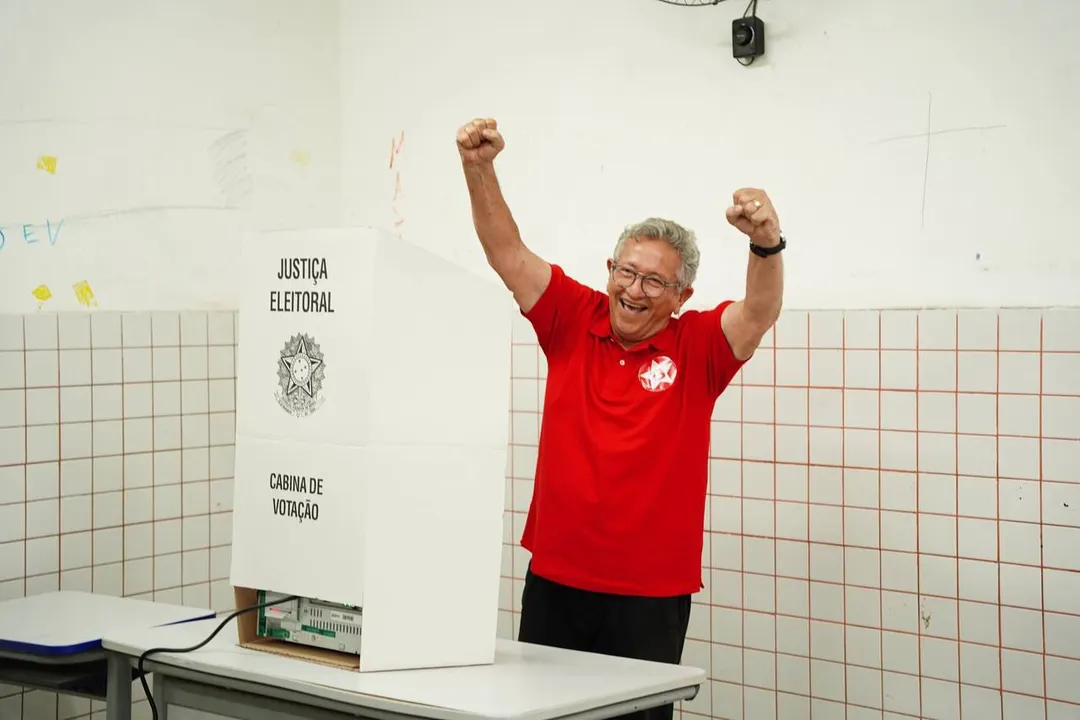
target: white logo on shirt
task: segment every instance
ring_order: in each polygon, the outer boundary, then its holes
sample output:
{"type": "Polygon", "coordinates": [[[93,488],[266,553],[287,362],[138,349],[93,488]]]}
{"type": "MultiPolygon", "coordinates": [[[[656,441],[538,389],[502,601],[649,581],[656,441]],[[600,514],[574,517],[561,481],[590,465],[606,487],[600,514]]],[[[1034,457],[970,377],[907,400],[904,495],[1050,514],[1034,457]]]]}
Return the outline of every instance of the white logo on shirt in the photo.
{"type": "Polygon", "coordinates": [[[675,380],[677,373],[677,368],[672,360],[666,356],[659,356],[642,365],[638,373],[639,380],[643,388],[650,392],[661,392],[671,387],[675,380]]]}

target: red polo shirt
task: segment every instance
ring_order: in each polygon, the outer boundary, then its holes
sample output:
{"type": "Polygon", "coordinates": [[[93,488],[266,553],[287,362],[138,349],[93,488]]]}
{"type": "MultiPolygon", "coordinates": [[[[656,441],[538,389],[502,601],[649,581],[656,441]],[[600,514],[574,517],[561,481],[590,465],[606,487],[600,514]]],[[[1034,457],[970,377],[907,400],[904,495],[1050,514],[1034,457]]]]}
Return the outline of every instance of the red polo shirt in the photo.
{"type": "Polygon", "coordinates": [[[743,363],[735,358],[721,328],[721,313],[731,300],[705,312],[689,311],[672,320],[653,338],[626,351],[612,336],[607,295],[580,284],[553,264],[550,285],[525,317],[532,323],[547,359],[548,373],[533,497],[520,543],[532,553],[532,571],[553,581],[591,591],[648,596],[675,596],[700,590],[704,514],[707,486],[711,417],[716,400],[743,363]]]}

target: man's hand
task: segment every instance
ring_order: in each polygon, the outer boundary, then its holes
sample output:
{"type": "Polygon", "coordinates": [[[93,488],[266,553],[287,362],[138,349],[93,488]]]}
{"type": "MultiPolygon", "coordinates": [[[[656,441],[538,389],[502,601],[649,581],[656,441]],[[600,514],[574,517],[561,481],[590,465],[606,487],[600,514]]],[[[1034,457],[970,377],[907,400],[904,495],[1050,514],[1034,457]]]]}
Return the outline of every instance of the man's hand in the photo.
{"type": "Polygon", "coordinates": [[[737,191],[733,194],[733,206],[727,209],[726,214],[728,222],[749,237],[753,244],[763,247],[773,247],[780,243],[780,227],[778,218],[771,201],[763,189],[745,188],[737,191]]]}
{"type": "Polygon", "coordinates": [[[457,145],[463,165],[476,165],[491,164],[505,146],[505,141],[497,129],[496,120],[491,118],[484,119],[478,118],[462,126],[457,132],[457,145]]]}

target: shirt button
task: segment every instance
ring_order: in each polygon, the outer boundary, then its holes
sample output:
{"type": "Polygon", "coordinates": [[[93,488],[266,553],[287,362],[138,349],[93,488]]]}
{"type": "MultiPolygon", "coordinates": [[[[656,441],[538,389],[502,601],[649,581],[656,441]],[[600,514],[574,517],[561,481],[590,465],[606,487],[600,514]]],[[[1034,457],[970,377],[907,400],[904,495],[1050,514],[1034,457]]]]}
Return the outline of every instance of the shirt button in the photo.
{"type": "Polygon", "coordinates": [[[623,359],[620,360],[620,365],[625,365],[625,360],[623,359]]]}

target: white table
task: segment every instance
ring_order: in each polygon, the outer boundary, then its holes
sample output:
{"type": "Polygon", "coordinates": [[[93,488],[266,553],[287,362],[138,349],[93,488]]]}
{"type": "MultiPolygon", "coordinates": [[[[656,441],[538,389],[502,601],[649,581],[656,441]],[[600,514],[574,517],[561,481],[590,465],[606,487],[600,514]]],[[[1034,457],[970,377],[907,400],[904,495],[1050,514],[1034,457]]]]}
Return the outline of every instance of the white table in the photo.
{"type": "Polygon", "coordinates": [[[120,628],[148,629],[153,627],[214,617],[213,611],[134,599],[82,592],[61,591],[0,602],[0,682],[107,701],[107,720],[122,720],[130,717],[132,673],[129,662],[109,662],[102,647],[102,637],[120,628]]]}
{"type": "MultiPolygon", "coordinates": [[[[701,669],[564,650],[499,640],[495,664],[455,668],[364,673],[331,667],[239,646],[234,620],[209,643],[193,653],[153,654],[145,662],[145,669],[154,675],[154,700],[161,720],[169,704],[244,720],[280,720],[298,718],[325,720],[363,717],[384,720],[419,718],[430,720],[549,720],[569,718],[596,720],[694,697],[706,675],[701,669]]],[[[221,621],[208,620],[152,629],[118,628],[102,640],[104,649],[133,663],[146,650],[162,647],[180,648],[194,646],[211,634],[221,621]]]]}

